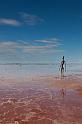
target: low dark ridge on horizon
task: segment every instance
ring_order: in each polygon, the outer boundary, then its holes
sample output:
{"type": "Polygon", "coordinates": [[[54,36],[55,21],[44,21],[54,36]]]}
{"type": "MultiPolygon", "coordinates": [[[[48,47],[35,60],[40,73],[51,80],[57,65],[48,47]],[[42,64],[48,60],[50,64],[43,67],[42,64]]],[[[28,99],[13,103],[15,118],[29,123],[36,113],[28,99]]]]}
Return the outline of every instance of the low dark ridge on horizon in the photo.
{"type": "MultiPolygon", "coordinates": [[[[0,65],[59,65],[61,63],[22,63],[16,62],[18,63],[0,63],[0,65]]],[[[65,64],[69,65],[81,65],[82,63],[76,63],[75,63],[70,62],[65,64]]]]}

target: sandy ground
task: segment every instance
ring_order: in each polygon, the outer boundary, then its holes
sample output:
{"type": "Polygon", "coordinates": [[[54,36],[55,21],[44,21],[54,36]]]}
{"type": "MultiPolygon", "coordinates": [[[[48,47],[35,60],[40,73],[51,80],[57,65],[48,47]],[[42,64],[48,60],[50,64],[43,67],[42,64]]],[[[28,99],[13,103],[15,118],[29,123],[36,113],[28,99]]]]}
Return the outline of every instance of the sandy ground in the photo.
{"type": "Polygon", "coordinates": [[[62,78],[60,76],[48,75],[46,76],[42,76],[26,77],[22,77],[18,78],[14,77],[1,77],[0,80],[0,124],[82,124],[82,78],[80,77],[74,76],[72,75],[66,76],[62,78]]]}
{"type": "Polygon", "coordinates": [[[30,82],[31,83],[35,83],[36,84],[37,83],[41,85],[41,84],[44,85],[46,84],[47,85],[50,87],[59,88],[69,88],[76,89],[82,86],[82,78],[81,78],[74,76],[71,75],[66,77],[66,76],[62,78],[59,76],[47,75],[49,76],[36,76],[32,77],[34,76],[28,77],[24,76],[26,77],[17,77],[19,78],[15,77],[6,77],[8,78],[4,77],[0,77],[0,84],[3,85],[8,85],[12,84],[10,85],[15,84],[26,84],[24,83],[28,84],[30,82]]]}

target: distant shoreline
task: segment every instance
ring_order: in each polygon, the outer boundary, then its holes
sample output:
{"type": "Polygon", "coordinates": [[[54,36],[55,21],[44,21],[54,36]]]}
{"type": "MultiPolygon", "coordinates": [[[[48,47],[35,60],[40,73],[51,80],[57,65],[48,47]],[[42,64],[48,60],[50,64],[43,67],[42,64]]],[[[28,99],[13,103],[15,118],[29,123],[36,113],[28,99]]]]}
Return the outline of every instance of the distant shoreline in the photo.
{"type": "MultiPolygon", "coordinates": [[[[14,63],[0,63],[0,65],[59,65],[61,63],[21,63],[18,62],[14,63]]],[[[82,64],[82,63],[75,63],[69,62],[71,63],[65,63],[68,65],[78,65],[82,64]]]]}

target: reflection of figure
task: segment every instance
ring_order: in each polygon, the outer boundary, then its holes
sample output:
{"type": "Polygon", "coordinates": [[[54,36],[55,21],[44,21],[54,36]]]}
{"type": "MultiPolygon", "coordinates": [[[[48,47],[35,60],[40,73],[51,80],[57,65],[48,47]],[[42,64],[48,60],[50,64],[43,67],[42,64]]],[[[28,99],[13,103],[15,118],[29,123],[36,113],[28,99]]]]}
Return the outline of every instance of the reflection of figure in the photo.
{"type": "Polygon", "coordinates": [[[66,94],[66,90],[62,88],[61,92],[62,98],[63,96],[63,99],[66,94]]]}
{"type": "Polygon", "coordinates": [[[61,75],[61,77],[64,77],[64,69],[66,72],[66,63],[64,59],[64,55],[63,57],[60,65],[61,75]]]}

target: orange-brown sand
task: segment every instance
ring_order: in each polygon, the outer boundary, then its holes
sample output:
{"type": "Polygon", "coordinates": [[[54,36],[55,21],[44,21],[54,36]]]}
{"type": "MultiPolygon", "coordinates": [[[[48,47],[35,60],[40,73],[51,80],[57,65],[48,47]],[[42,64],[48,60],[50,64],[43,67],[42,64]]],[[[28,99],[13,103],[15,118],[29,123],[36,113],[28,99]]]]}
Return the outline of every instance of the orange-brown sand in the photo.
{"type": "Polygon", "coordinates": [[[34,77],[25,77],[15,78],[17,77],[0,78],[0,124],[82,124],[82,95],[81,97],[82,91],[82,79],[77,77],[72,76],[64,77],[64,78],[52,76],[38,76],[34,77]]]}

